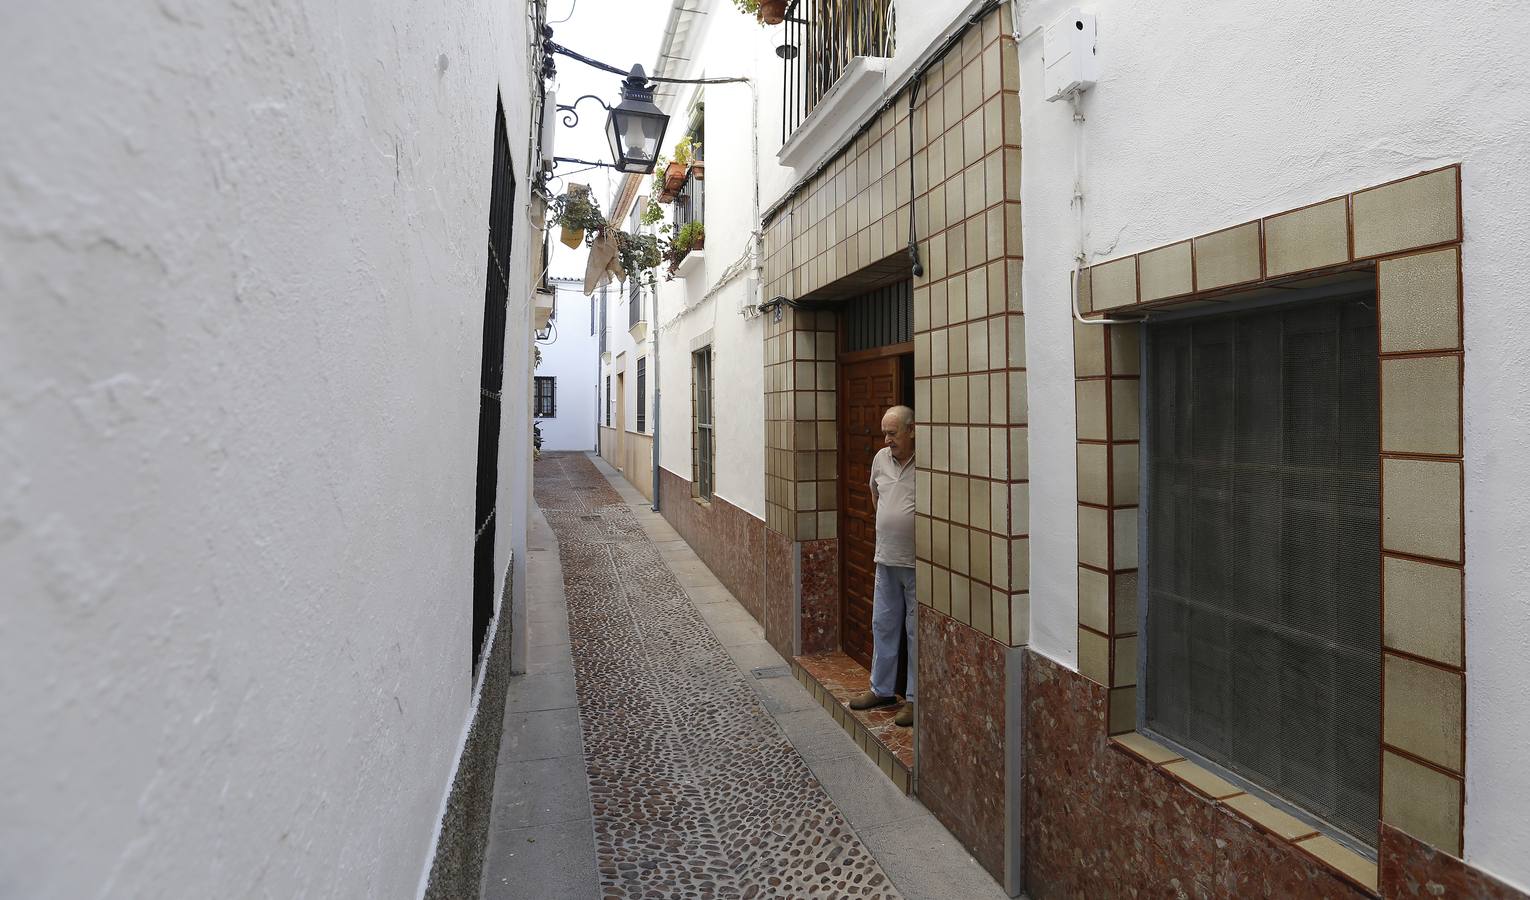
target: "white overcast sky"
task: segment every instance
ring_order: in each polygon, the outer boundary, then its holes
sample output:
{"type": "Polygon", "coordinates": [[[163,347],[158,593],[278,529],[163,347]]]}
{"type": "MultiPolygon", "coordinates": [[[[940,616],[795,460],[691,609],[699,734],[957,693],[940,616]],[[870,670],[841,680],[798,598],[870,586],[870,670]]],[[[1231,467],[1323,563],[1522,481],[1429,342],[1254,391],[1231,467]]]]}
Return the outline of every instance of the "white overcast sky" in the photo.
{"type": "MultiPolygon", "coordinates": [[[[651,73],[671,4],[670,0],[549,0],[548,19],[556,42],[570,49],[626,70],[638,63],[651,73]]],[[[554,142],[554,155],[610,163],[611,156],[604,132],[606,113],[598,104],[588,99],[578,106],[580,121],[575,129],[561,125],[561,112],[554,142]]],[[[566,56],[558,55],[555,86],[558,103],[569,104],[581,95],[592,94],[613,107],[619,100],[620,77],[591,68],[566,56]]],[[[590,184],[603,212],[610,213],[612,198],[621,176],[610,168],[600,168],[561,177],[582,167],[561,163],[548,187],[554,195],[562,194],[568,182],[590,184]]],[[[584,248],[573,252],[558,242],[555,229],[550,275],[583,278],[586,255],[584,248]]],[[[666,143],[672,142],[673,134],[666,134],[666,143]]]]}

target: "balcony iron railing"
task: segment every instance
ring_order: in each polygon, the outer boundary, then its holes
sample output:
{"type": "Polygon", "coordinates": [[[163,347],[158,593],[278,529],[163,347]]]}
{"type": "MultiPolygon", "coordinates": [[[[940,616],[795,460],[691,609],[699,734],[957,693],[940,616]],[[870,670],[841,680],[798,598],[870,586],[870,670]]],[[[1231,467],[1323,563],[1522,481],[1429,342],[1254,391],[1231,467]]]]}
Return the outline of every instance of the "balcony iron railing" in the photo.
{"type": "Polygon", "coordinates": [[[855,56],[891,57],[894,51],[895,31],[895,12],[893,0],[793,0],[786,13],[785,41],[778,53],[783,57],[784,81],[782,140],[787,141],[844,73],[855,56]]]}

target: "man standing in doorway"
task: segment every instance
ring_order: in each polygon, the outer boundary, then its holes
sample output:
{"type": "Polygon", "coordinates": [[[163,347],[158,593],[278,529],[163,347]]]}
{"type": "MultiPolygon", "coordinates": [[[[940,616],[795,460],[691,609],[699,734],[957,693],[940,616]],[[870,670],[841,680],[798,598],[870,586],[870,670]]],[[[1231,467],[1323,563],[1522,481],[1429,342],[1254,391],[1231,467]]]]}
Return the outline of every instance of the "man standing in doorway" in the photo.
{"type": "Polygon", "coordinates": [[[915,693],[915,635],[917,608],[915,593],[915,509],[916,477],[914,464],[915,438],[913,409],[896,405],[885,412],[881,424],[885,447],[878,451],[871,465],[870,492],[876,514],[875,569],[872,624],[873,650],[870,689],[853,700],[849,706],[857,711],[897,704],[895,688],[899,659],[900,635],[906,635],[908,652],[906,703],[894,721],[905,728],[913,724],[915,693]]]}

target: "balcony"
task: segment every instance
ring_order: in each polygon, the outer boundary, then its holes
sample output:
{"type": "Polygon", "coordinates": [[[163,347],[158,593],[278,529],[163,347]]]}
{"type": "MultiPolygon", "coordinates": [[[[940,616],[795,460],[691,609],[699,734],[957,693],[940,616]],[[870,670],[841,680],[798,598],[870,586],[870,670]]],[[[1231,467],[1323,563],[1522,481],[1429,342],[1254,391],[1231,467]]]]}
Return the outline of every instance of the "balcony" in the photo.
{"type": "Polygon", "coordinates": [[[797,166],[808,162],[807,145],[816,144],[815,134],[829,124],[843,125],[842,117],[832,114],[834,108],[853,108],[861,95],[881,92],[888,61],[894,54],[896,25],[893,0],[794,0],[786,14],[784,47],[795,50],[784,54],[782,134],[783,146],[778,158],[784,165],[797,166]]]}

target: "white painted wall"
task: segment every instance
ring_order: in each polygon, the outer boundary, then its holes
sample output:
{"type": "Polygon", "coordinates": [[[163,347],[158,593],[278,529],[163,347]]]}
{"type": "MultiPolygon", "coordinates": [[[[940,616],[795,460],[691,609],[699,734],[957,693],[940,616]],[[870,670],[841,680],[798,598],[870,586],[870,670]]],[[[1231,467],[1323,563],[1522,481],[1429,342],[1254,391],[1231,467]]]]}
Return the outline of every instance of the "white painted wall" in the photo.
{"type": "Polygon", "coordinates": [[[540,419],[544,451],[589,451],[596,448],[597,377],[598,337],[591,329],[591,299],[582,293],[580,281],[553,280],[558,293],[554,337],[552,343],[538,343],[543,362],[535,370],[535,376],[556,378],[556,418],[540,419]]]}
{"type": "MultiPolygon", "coordinates": [[[[482,2],[428,8],[406,2],[91,3],[23,3],[7,11],[0,50],[0,312],[0,719],[0,896],[29,898],[273,896],[409,897],[417,892],[469,712],[473,493],[495,84],[504,87],[520,199],[527,196],[526,4],[482,2]]],[[[524,545],[529,397],[529,296],[512,290],[499,562],[524,545]]],[[[524,218],[510,266],[527,270],[524,218]]]]}
{"type": "MultiPolygon", "coordinates": [[[[763,28],[751,17],[739,14],[728,0],[709,0],[703,23],[691,50],[693,64],[683,77],[747,77],[755,79],[761,104],[758,131],[751,84],[705,85],[706,245],[704,264],[687,277],[658,282],[658,320],[662,422],[659,453],[662,466],[689,482],[692,478],[691,352],[710,331],[714,362],[716,469],[715,495],[762,519],[765,515],[764,442],[764,363],[763,320],[740,311],[758,300],[747,294],[757,216],[754,142],[758,136],[760,165],[775,170],[774,154],[779,142],[780,63],[771,51],[780,29],[763,28]],[[774,117],[764,110],[768,98],[777,105],[774,117]]],[[[672,144],[684,136],[684,119],[696,89],[679,90],[667,111],[676,117],[666,140],[672,144]]]]}
{"type": "MultiPolygon", "coordinates": [[[[1523,812],[1530,776],[1523,762],[1530,732],[1530,605],[1523,600],[1530,564],[1523,548],[1530,521],[1530,328],[1523,315],[1524,285],[1530,281],[1530,248],[1524,236],[1530,198],[1520,187],[1530,179],[1530,96],[1521,48],[1530,40],[1530,21],[1515,2],[1488,2],[1462,13],[1420,0],[1365,0],[1337,5],[1305,0],[1276,9],[1254,0],[1146,4],[1098,0],[1100,83],[1087,94],[1087,246],[1093,260],[1135,252],[1447,163],[1462,162],[1464,227],[1468,730],[1466,856],[1474,864],[1523,888],[1530,887],[1530,820],[1523,812]]],[[[1072,667],[1076,661],[1076,544],[1073,397],[1068,280],[1075,245],[1072,207],[1074,128],[1068,106],[1042,102],[1039,34],[1021,45],[1026,272],[1032,484],[1032,633],[1035,649],[1072,667]]],[[[1025,35],[1064,12],[1064,0],[1022,2],[1019,31],[1025,35]]]]}

